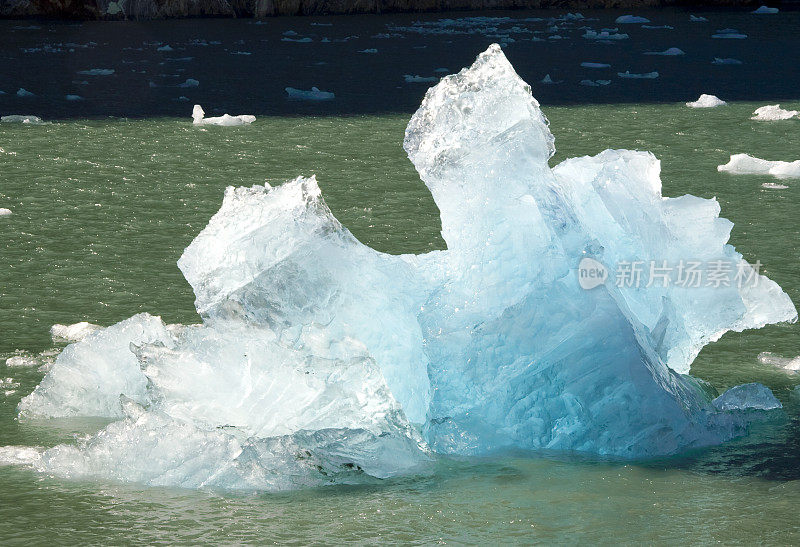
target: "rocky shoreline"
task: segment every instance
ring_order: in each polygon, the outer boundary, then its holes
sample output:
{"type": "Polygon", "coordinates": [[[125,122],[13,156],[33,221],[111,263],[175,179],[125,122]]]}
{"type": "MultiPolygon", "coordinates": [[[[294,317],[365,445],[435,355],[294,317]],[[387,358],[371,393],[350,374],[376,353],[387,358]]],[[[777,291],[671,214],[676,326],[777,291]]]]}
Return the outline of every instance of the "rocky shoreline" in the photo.
{"type": "Polygon", "coordinates": [[[81,20],[143,20],[192,17],[227,17],[262,18],[275,16],[357,14],[400,12],[427,12],[461,10],[519,9],[548,9],[641,8],[665,6],[698,6],[729,7],[758,5],[758,1],[746,0],[712,0],[688,3],[675,0],[335,0],[331,1],[325,0],[0,0],[0,18],[23,18],[34,17],[81,20]]]}

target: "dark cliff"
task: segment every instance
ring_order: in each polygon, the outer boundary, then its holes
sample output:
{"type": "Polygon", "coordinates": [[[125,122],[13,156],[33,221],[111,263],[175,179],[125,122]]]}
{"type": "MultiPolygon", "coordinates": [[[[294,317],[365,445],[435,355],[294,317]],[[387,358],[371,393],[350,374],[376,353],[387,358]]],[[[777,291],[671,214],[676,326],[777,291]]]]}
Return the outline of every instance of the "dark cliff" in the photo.
{"type": "Polygon", "coordinates": [[[748,6],[759,3],[751,0],[708,0],[697,2],[688,2],[684,0],[331,0],[0,0],[0,18],[32,17],[102,20],[149,19],[214,16],[219,17],[255,17],[260,18],[279,15],[310,15],[430,11],[538,8],[584,9],[589,8],[634,8],[675,5],[748,6]]]}

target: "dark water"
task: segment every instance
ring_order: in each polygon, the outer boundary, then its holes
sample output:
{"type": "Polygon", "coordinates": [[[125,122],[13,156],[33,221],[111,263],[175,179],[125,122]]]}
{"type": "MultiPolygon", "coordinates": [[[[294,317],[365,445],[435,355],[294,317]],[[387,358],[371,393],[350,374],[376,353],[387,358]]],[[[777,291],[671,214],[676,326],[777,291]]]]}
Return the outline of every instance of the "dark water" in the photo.
{"type": "Polygon", "coordinates": [[[147,22],[63,23],[0,21],[0,92],[0,113],[32,113],[48,118],[190,116],[192,103],[201,103],[209,114],[309,115],[401,113],[414,112],[429,84],[404,82],[404,74],[437,77],[436,68],[461,69],[492,42],[508,42],[503,48],[521,76],[534,86],[537,98],[545,104],[626,103],[678,102],[696,99],[700,93],[711,93],[730,100],[794,99],[800,82],[800,72],[794,69],[800,61],[800,12],[783,12],[776,16],[753,15],[743,9],[721,12],[692,11],[709,19],[708,23],[690,23],[688,9],[637,10],[651,20],[651,26],[670,25],[674,29],[646,29],[639,25],[617,25],[613,21],[628,10],[584,10],[585,21],[558,22],[559,30],[549,32],[550,21],[525,21],[531,18],[552,18],[565,14],[560,11],[507,11],[324,17],[280,17],[257,24],[251,20],[178,20],[147,22]],[[424,34],[396,29],[445,17],[511,17],[507,20],[458,27],[455,34],[424,34]],[[309,89],[313,86],[336,93],[336,100],[324,103],[287,102],[285,87],[309,89]],[[618,28],[631,37],[627,40],[599,42],[582,38],[584,29],[618,28]],[[660,72],[656,80],[623,80],[616,75],[629,70],[633,73],[660,72]],[[718,30],[733,28],[749,36],[743,40],[710,38],[718,30]],[[648,51],[663,51],[675,46],[687,54],[675,57],[643,55],[648,51]],[[86,76],[77,72],[94,68],[114,69],[112,76],[86,76]],[[577,85],[583,79],[608,79],[613,83],[598,88],[577,85]],[[712,66],[715,57],[741,59],[742,66],[712,66]],[[609,63],[610,69],[582,68],[581,62],[609,63]],[[536,85],[548,72],[560,85],[536,85]],[[189,77],[200,82],[197,88],[176,88],[189,77]],[[14,94],[21,86],[37,96],[20,99],[14,94]],[[84,101],[65,101],[67,94],[78,94],[84,101]],[[311,43],[282,41],[308,37],[311,43]],[[358,53],[366,49],[378,49],[378,53],[358,53]],[[165,44],[174,51],[156,51],[165,44]]]}

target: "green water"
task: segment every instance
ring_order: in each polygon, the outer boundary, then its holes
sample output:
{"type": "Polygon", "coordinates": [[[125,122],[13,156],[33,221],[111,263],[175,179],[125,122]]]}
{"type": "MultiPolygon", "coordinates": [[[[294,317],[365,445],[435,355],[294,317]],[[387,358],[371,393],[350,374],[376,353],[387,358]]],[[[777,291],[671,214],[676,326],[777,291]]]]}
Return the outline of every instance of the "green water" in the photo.
{"type": "MultiPolygon", "coordinates": [[[[475,462],[442,460],[433,475],[353,488],[336,488],[277,495],[245,496],[47,478],[17,467],[0,467],[0,540],[114,543],[185,541],[369,542],[380,539],[402,542],[543,541],[733,543],[787,543],[800,541],[799,402],[790,391],[800,380],[757,363],[757,353],[769,350],[791,358],[800,354],[800,326],[780,325],[725,337],[702,352],[692,371],[720,389],[755,380],[769,385],[786,406],[788,419],[761,427],[752,437],[727,446],[664,461],[625,464],[551,455],[501,457],[475,462]]],[[[299,175],[316,174],[331,210],[362,241],[384,252],[421,252],[442,248],[437,208],[401,149],[406,116],[337,118],[262,118],[247,128],[193,128],[187,119],[73,121],[40,126],[0,125],[0,205],[15,213],[0,219],[0,358],[21,350],[35,354],[53,347],[48,331],[51,324],[87,321],[108,325],[142,311],[159,314],[168,322],[197,322],[191,291],[174,262],[219,206],[225,186],[278,183],[299,175]]],[[[679,105],[629,105],[545,108],[559,150],[553,161],[612,148],[650,150],[662,160],[664,195],[717,196],[724,216],[736,223],[731,240],[749,261],[761,260],[765,272],[800,303],[798,196],[800,181],[784,181],[788,189],[763,189],[772,177],[726,175],[715,171],[733,153],[745,152],[768,159],[796,160],[800,141],[799,122],[755,123],[747,118],[758,104],[736,104],[722,109],[696,110],[679,105]]],[[[52,445],[102,425],[91,421],[18,423],[14,406],[42,379],[40,371],[0,366],[0,377],[20,386],[0,391],[0,445],[52,445]]]]}

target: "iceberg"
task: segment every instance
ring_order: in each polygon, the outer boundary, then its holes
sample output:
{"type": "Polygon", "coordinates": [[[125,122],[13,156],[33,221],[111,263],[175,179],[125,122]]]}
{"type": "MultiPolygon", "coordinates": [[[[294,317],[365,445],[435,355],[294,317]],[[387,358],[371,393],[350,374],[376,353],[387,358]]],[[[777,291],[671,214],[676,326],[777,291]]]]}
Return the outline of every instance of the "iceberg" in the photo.
{"type": "Polygon", "coordinates": [[[5,216],[9,216],[13,214],[12,210],[11,210],[7,208],[0,208],[0,217],[5,216]]]}
{"type": "Polygon", "coordinates": [[[222,116],[218,117],[205,118],[205,113],[200,105],[194,105],[192,115],[194,125],[206,125],[229,126],[239,126],[248,125],[254,122],[256,117],[252,115],[241,115],[233,116],[226,114],[222,116]]]}
{"type": "Polygon", "coordinates": [[[362,244],[331,214],[314,177],[298,177],[279,186],[228,187],[220,209],[179,258],[178,266],[194,291],[200,325],[167,325],[158,317],[142,313],[66,346],[38,387],[19,403],[19,417],[102,416],[115,420],[100,432],[75,442],[23,453],[12,446],[0,452],[43,473],[74,477],[95,477],[148,484],[267,491],[364,482],[428,472],[436,454],[481,455],[504,449],[554,449],[627,458],[661,455],[722,442],[744,433],[756,410],[774,407],[765,388],[742,387],[714,403],[701,383],[687,374],[701,347],[727,333],[798,318],[793,303],[777,284],[757,272],[728,242],[732,224],[721,217],[717,201],[690,196],[662,197],[659,160],[647,152],[612,150],[548,166],[556,148],[545,115],[498,45],[492,45],[470,66],[432,86],[406,128],[404,148],[440,210],[445,249],[418,255],[388,255],[362,244]],[[686,258],[700,261],[696,271],[711,278],[715,264],[736,264],[748,282],[685,287],[668,276],[653,286],[615,282],[613,275],[594,276],[590,288],[581,268],[610,272],[631,261],[674,262],[686,258]]]}
{"type": "Polygon", "coordinates": [[[795,117],[798,115],[798,111],[794,110],[786,110],[781,108],[779,104],[774,105],[768,105],[760,107],[755,110],[751,119],[761,121],[777,121],[790,119],[795,117]]]}
{"type": "Polygon", "coordinates": [[[331,100],[335,98],[335,94],[332,92],[321,91],[316,87],[312,87],[311,90],[301,90],[290,87],[286,87],[285,90],[288,94],[288,98],[292,100],[303,100],[320,101],[331,100]]]}
{"type": "Polygon", "coordinates": [[[717,166],[718,171],[737,174],[771,175],[777,178],[800,178],[800,160],[796,160],[791,162],[766,160],[754,157],[747,154],[735,154],[730,157],[729,163],[717,166]]]}
{"type": "Polygon", "coordinates": [[[750,383],[731,388],[721,395],[712,401],[713,405],[720,410],[724,411],[735,410],[770,410],[782,408],[781,404],[767,387],[759,383],[750,383]]]}
{"type": "Polygon", "coordinates": [[[701,94],[699,98],[695,101],[687,102],[686,106],[693,108],[710,108],[714,107],[727,105],[727,103],[714,95],[706,94],[701,94]]]}

